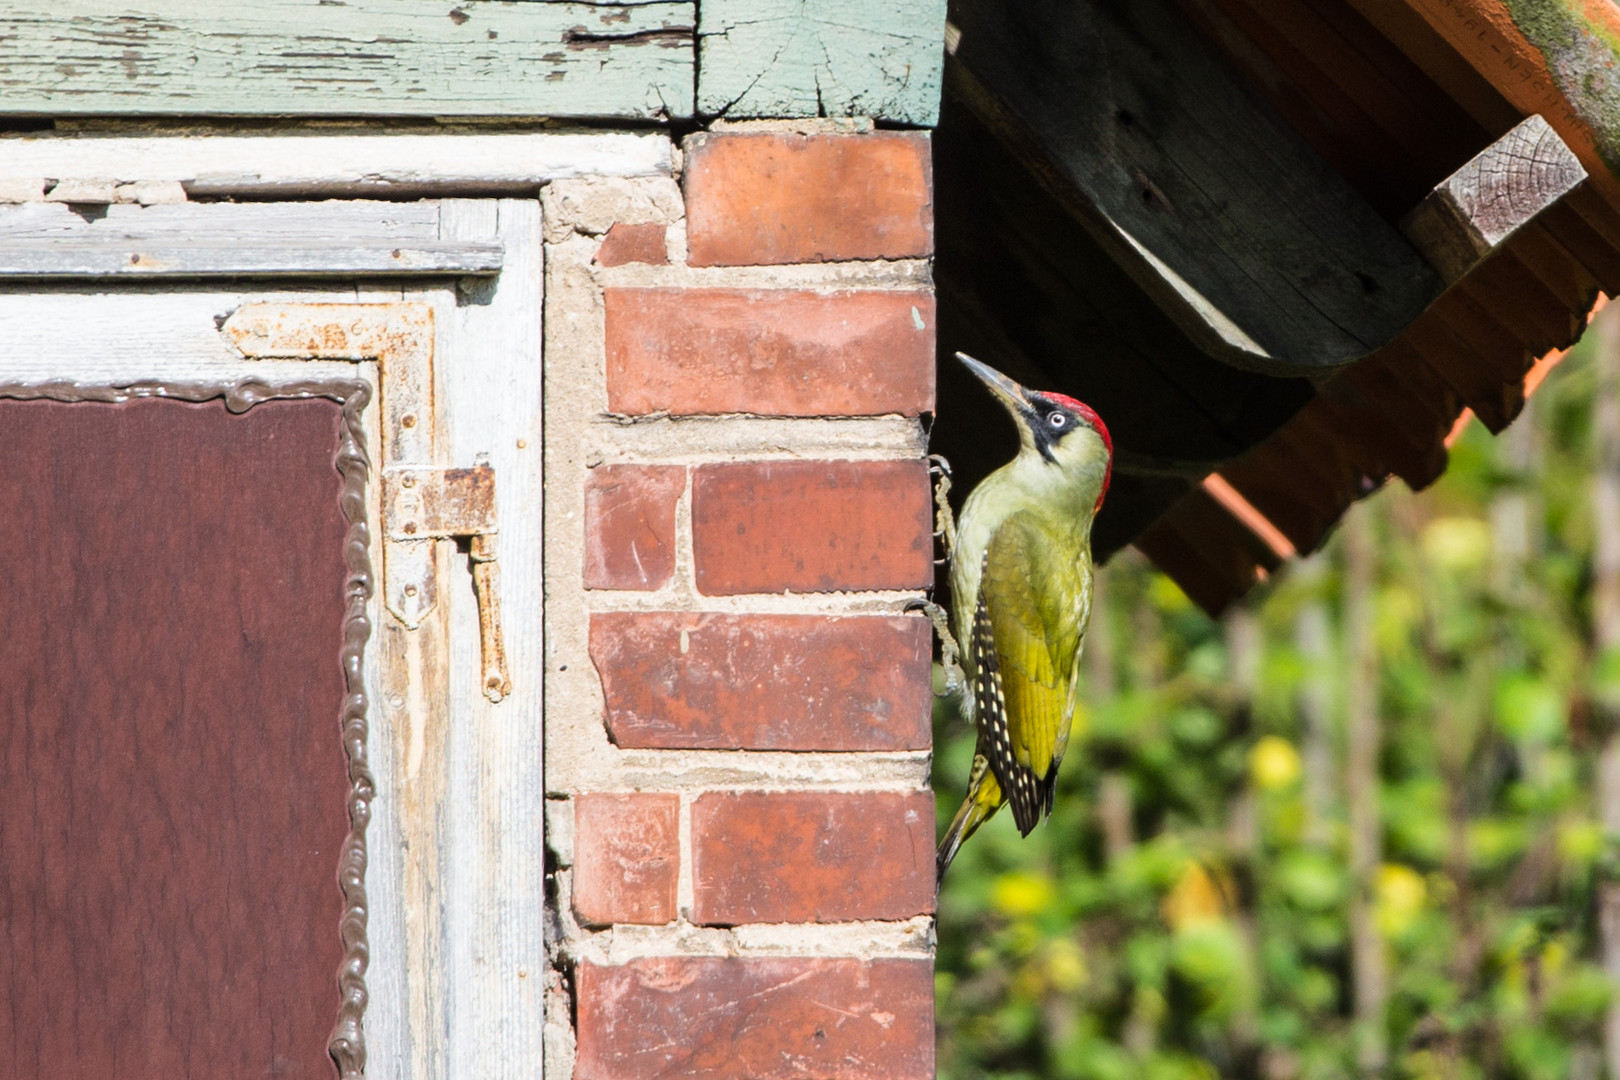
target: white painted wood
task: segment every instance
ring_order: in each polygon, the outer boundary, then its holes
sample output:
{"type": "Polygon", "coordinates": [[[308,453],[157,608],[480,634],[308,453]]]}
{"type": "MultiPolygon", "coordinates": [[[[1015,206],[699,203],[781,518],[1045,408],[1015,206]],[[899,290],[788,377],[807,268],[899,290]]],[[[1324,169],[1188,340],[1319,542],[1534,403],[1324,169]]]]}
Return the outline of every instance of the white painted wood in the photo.
{"type": "Polygon", "coordinates": [[[312,302],[344,298],[344,294],[315,288],[263,290],[212,287],[136,286],[126,290],[55,288],[48,291],[0,289],[0,380],[29,382],[68,378],[84,383],[123,385],[134,381],[231,380],[255,377],[266,381],[357,377],[357,365],[345,362],[249,361],[227,347],[214,323],[251,298],[312,302]]]}
{"type": "Polygon", "coordinates": [[[449,988],[448,1072],[450,1077],[540,1078],[545,976],[543,830],[541,351],[542,245],[539,203],[533,200],[445,200],[441,218],[446,239],[500,242],[507,262],[498,280],[465,280],[454,303],[435,290],[440,345],[438,400],[448,464],[465,467],[486,455],[496,474],[501,610],[512,683],[511,695],[493,705],[481,694],[478,613],[465,554],[454,557],[452,577],[439,594],[448,605],[451,629],[449,787],[447,803],[446,983],[449,988]]]}
{"type": "Polygon", "coordinates": [[[440,210],[437,201],[386,202],[371,200],[331,200],[293,203],[190,203],[153,205],[113,204],[91,213],[79,213],[62,203],[44,202],[0,206],[0,244],[34,241],[83,240],[97,238],[149,243],[224,242],[287,246],[301,243],[317,249],[332,241],[332,232],[355,244],[381,245],[387,243],[425,244],[440,241],[440,210]]]}
{"type": "Polygon", "coordinates": [[[0,278],[261,276],[289,275],[302,277],[495,274],[502,266],[499,243],[441,240],[437,202],[329,201],[310,203],[111,205],[100,215],[79,213],[66,204],[40,203],[0,206],[0,278]]]}
{"type": "Polygon", "coordinates": [[[248,277],[291,276],[318,278],[367,276],[492,275],[500,270],[501,251],[486,245],[441,244],[382,248],[336,243],[266,247],[199,243],[172,247],[124,244],[113,240],[93,240],[11,244],[0,242],[0,279],[117,278],[176,278],[234,276],[248,277]]]}
{"type": "Polygon", "coordinates": [[[375,195],[410,196],[475,193],[528,195],[550,180],[587,176],[666,176],[672,173],[672,144],[663,134],[444,133],[428,134],[334,132],[291,135],[208,135],[130,136],[26,134],[0,138],[0,183],[17,182],[19,187],[37,179],[108,178],[123,182],[172,180],[180,182],[191,196],[238,196],[295,198],[375,195]]]}

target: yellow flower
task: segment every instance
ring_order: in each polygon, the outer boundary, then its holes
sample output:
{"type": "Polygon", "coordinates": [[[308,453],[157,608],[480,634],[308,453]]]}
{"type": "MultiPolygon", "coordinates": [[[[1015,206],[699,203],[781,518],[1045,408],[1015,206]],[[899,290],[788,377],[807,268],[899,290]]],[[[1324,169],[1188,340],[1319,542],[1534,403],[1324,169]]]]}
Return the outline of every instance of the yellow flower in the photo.
{"type": "Polygon", "coordinates": [[[1483,520],[1461,517],[1442,517],[1433,521],[1424,529],[1421,540],[1423,552],[1428,559],[1441,569],[1462,572],[1477,570],[1484,565],[1490,554],[1491,538],[1489,527],[1483,520]]]}
{"type": "Polygon", "coordinates": [[[1177,881],[1163,901],[1162,912],[1165,921],[1175,930],[1220,918],[1225,913],[1225,900],[1221,883],[1196,861],[1188,860],[1177,881]]]}
{"type": "Polygon", "coordinates": [[[1250,771],[1255,783],[1263,789],[1274,790],[1291,786],[1298,781],[1301,774],[1301,759],[1293,744],[1275,735],[1268,735],[1258,740],[1250,751],[1249,758],[1250,771]]]}
{"type": "Polygon", "coordinates": [[[1412,868],[1398,864],[1384,864],[1379,869],[1376,890],[1376,922],[1381,933],[1388,937],[1396,937],[1409,930],[1423,910],[1427,896],[1427,888],[1424,878],[1412,868]]]}
{"type": "Polygon", "coordinates": [[[1046,981],[1052,988],[1061,992],[1074,992],[1085,984],[1086,974],[1083,953],[1078,943],[1071,937],[1052,938],[1046,945],[1043,957],[1046,981]]]}
{"type": "Polygon", "coordinates": [[[1557,846],[1560,856],[1568,862],[1585,865],[1593,862],[1602,855],[1606,839],[1604,829],[1599,823],[1580,820],[1570,820],[1559,825],[1557,835],[1557,846]]]}
{"type": "Polygon", "coordinates": [[[993,885],[991,899],[997,910],[1009,917],[1029,917],[1047,909],[1056,901],[1056,889],[1049,878],[1024,871],[1014,871],[1000,876],[993,885]]]}

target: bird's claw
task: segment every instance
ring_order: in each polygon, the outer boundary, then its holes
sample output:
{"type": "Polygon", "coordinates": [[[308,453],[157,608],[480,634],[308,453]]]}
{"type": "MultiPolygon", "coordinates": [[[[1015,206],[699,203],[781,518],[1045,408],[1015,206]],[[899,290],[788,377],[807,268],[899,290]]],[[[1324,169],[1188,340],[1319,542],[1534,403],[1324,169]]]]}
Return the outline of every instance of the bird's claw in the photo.
{"type": "Polygon", "coordinates": [[[949,627],[947,614],[939,604],[923,598],[914,598],[906,603],[903,610],[908,613],[922,611],[930,620],[941,644],[941,665],[946,677],[945,689],[935,696],[953,697],[961,693],[966,685],[966,677],[959,663],[960,649],[949,627]]]}

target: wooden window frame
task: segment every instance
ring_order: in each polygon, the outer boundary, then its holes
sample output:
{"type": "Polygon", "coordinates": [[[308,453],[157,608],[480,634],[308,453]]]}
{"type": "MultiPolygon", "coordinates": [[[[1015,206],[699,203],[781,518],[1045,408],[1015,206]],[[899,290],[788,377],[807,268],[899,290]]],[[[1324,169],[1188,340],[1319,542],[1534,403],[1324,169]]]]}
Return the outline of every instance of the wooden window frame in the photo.
{"type": "MultiPolygon", "coordinates": [[[[249,137],[187,139],[178,158],[173,137],[18,139],[0,170],[0,194],[28,175],[59,183],[73,177],[74,154],[115,163],[118,186],[158,180],[210,195],[328,197],[389,194],[444,198],[446,242],[470,251],[485,242],[485,268],[458,272],[455,264],[383,275],[370,252],[334,276],[318,263],[334,250],[323,237],[283,247],[284,263],[237,270],[201,264],[137,281],[113,262],[51,267],[48,252],[31,249],[27,266],[0,231],[0,340],[16,346],[0,360],[2,392],[51,396],[50,384],[103,395],[189,394],[295,393],[298,386],[380,385],[377,358],[249,359],[228,348],[222,323],[240,303],[425,303],[434,313],[435,380],[447,411],[461,411],[446,439],[446,464],[469,465],[477,449],[467,433],[502,442],[489,447],[499,487],[502,573],[514,694],[497,706],[481,702],[475,616],[464,557],[439,544],[450,702],[464,702],[414,728],[397,717],[417,706],[387,670],[389,616],[376,589],[365,607],[375,645],[362,655],[377,784],[364,883],[370,927],[357,935],[359,903],[346,914],[345,939],[355,959],[371,952],[363,985],[346,964],[345,1000],[366,998],[363,1041],[340,1051],[345,1074],[435,1080],[457,1075],[542,1075],[545,951],[541,552],[542,453],[540,404],[543,249],[538,187],[548,179],[574,175],[667,176],[671,160],[667,138],[623,135],[402,137],[383,134],[330,140],[332,169],[322,175],[304,135],[249,137]],[[439,770],[436,790],[415,799],[398,763],[414,755],[439,770]],[[88,348],[99,332],[84,317],[127,320],[121,349],[88,348]],[[427,848],[437,865],[432,880],[408,896],[405,866],[427,848]],[[512,401],[531,403],[526,427],[514,431],[510,415],[512,401]],[[479,174],[471,140],[491,151],[489,171],[479,174]],[[369,154],[375,168],[357,177],[352,162],[369,154]],[[488,244],[499,245],[499,273],[490,275],[488,244]]],[[[372,461],[380,460],[380,408],[347,398],[372,461]]],[[[364,524],[381,521],[379,483],[366,485],[364,524]]],[[[380,530],[370,530],[368,565],[382,566],[380,530]]],[[[166,250],[183,256],[191,239],[180,230],[166,250]]]]}

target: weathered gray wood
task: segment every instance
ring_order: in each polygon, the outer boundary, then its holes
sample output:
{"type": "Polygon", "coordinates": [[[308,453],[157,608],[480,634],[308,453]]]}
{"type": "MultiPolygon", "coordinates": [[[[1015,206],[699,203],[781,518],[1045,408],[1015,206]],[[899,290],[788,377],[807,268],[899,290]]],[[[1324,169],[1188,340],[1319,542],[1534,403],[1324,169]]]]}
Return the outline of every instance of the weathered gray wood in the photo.
{"type": "Polygon", "coordinates": [[[703,0],[699,8],[699,51],[698,111],[703,114],[742,117],[862,116],[928,126],[937,122],[941,89],[946,3],[942,0],[894,0],[888,4],[846,0],[703,0]]]}
{"type": "Polygon", "coordinates": [[[459,243],[383,248],[317,242],[280,247],[192,244],[170,247],[90,240],[47,243],[0,243],[0,280],[90,277],[191,278],[217,276],[263,277],[272,276],[323,277],[457,275],[492,275],[499,272],[503,255],[498,245],[459,243]]]}
{"type": "Polygon", "coordinates": [[[527,196],[551,180],[576,177],[668,175],[672,169],[671,142],[665,134],[595,133],[479,133],[457,130],[424,134],[373,129],[364,131],[260,135],[217,135],[118,136],[32,133],[0,138],[0,202],[39,200],[45,179],[104,178],[140,183],[178,181],[191,196],[273,198],[424,196],[491,192],[527,196]]]}
{"type": "Polygon", "coordinates": [[[1276,373],[1307,373],[1346,364],[1390,341],[1436,295],[1441,282],[1414,250],[1270,110],[1250,96],[1173,6],[1160,0],[1027,0],[1018,4],[966,0],[952,11],[962,39],[946,70],[952,86],[1153,298],[1207,353],[1235,366],[1276,373]]]}
{"type": "Polygon", "coordinates": [[[1517,230],[1588,177],[1574,153],[1540,115],[1528,117],[1446,179],[1402,221],[1402,229],[1421,254],[1438,270],[1448,284],[1460,279],[1517,230]]]}
{"type": "Polygon", "coordinates": [[[441,240],[438,202],[409,203],[335,202],[296,204],[170,204],[145,207],[121,204],[98,209],[104,216],[77,213],[67,204],[41,203],[0,206],[0,278],[268,276],[490,275],[501,270],[502,250],[497,242],[441,240]]]}
{"type": "Polygon", "coordinates": [[[482,693],[478,612],[464,554],[455,556],[452,587],[444,592],[451,625],[449,791],[444,849],[448,862],[445,965],[451,998],[446,1050],[449,1077],[540,1078],[544,1014],[546,896],[543,868],[543,596],[541,350],[543,252],[539,202],[532,200],[448,200],[443,204],[446,236],[504,245],[508,260],[499,280],[468,283],[458,304],[434,292],[440,334],[439,401],[448,464],[465,467],[485,454],[497,475],[501,609],[512,687],[510,695],[492,705],[482,693]]]}
{"type": "Polygon", "coordinates": [[[145,206],[126,204],[84,208],[81,213],[62,203],[26,203],[0,206],[0,243],[115,238],[126,241],[163,243],[174,247],[186,242],[241,242],[257,244],[307,243],[324,244],[340,238],[359,244],[426,243],[440,240],[440,204],[432,200],[400,203],[356,200],[285,204],[265,203],[186,203],[145,206]]]}
{"type": "Polygon", "coordinates": [[[164,0],[126,7],[89,0],[23,0],[0,12],[0,114],[345,115],[684,117],[692,110],[694,5],[690,0],[601,6],[586,3],[419,0],[258,0],[251,4],[164,0]]]}

